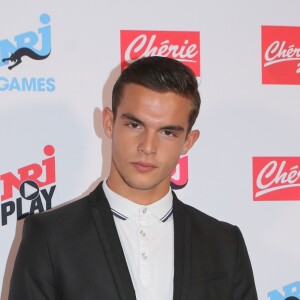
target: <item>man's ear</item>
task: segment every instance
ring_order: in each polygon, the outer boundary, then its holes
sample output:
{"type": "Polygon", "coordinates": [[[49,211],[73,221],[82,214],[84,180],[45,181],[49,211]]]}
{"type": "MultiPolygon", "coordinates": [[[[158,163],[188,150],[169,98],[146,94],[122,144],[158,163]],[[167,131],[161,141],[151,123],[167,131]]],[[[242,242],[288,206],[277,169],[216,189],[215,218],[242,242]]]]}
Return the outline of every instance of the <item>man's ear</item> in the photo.
{"type": "Polygon", "coordinates": [[[114,123],[113,117],[113,113],[110,108],[106,107],[105,107],[103,111],[103,125],[104,131],[106,135],[108,138],[112,138],[113,128],[113,121],[114,123]]]}
{"type": "Polygon", "coordinates": [[[194,144],[198,139],[200,135],[200,131],[198,130],[193,130],[188,133],[188,134],[185,142],[183,148],[181,155],[185,155],[192,147],[194,144]]]}

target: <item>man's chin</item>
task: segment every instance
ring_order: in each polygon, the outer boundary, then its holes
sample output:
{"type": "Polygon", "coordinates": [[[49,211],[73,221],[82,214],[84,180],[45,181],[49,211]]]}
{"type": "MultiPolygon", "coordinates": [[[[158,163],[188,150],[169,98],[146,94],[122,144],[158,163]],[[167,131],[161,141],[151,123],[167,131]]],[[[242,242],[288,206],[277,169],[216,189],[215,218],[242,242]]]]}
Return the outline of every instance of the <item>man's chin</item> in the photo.
{"type": "Polygon", "coordinates": [[[126,179],[125,181],[128,186],[133,189],[143,191],[150,191],[156,189],[160,187],[162,183],[162,181],[149,180],[149,178],[140,178],[143,176],[139,176],[139,178],[130,179],[126,179]]]}
{"type": "Polygon", "coordinates": [[[130,184],[132,183],[127,183],[128,186],[133,189],[143,191],[147,191],[155,189],[157,186],[157,184],[153,184],[140,182],[133,182],[135,183],[130,184]]]}

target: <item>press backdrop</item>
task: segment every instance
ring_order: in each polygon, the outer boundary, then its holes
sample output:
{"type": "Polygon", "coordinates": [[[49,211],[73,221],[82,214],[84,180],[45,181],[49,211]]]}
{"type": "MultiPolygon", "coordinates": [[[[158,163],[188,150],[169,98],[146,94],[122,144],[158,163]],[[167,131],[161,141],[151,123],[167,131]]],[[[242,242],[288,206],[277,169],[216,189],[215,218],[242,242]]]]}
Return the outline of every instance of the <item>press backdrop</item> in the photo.
{"type": "Polygon", "coordinates": [[[259,299],[282,300],[292,296],[300,299],[299,215],[300,211],[300,143],[299,139],[300,83],[300,2],[295,0],[211,1],[188,0],[158,1],[63,1],[11,0],[1,4],[0,35],[0,206],[1,213],[0,240],[0,285],[2,289],[1,299],[6,300],[13,264],[20,240],[24,217],[31,213],[36,213],[74,201],[94,188],[99,181],[107,176],[109,168],[110,144],[104,136],[101,123],[102,108],[111,102],[111,88],[121,69],[130,61],[142,56],[161,55],[179,59],[193,68],[199,80],[202,103],[200,117],[195,125],[201,132],[201,138],[189,154],[181,159],[173,175],[172,186],[183,201],[219,219],[238,225],[244,234],[254,271],[259,299]]]}

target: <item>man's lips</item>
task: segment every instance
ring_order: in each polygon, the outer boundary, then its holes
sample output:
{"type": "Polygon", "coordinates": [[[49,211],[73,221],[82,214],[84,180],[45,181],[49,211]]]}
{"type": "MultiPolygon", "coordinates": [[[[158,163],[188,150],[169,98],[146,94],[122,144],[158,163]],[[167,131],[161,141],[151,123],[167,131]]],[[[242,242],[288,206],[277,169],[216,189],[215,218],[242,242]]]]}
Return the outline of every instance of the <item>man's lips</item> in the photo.
{"type": "Polygon", "coordinates": [[[142,162],[135,162],[133,163],[132,163],[134,167],[138,170],[142,172],[145,172],[150,171],[156,168],[157,168],[154,164],[142,162]]]}

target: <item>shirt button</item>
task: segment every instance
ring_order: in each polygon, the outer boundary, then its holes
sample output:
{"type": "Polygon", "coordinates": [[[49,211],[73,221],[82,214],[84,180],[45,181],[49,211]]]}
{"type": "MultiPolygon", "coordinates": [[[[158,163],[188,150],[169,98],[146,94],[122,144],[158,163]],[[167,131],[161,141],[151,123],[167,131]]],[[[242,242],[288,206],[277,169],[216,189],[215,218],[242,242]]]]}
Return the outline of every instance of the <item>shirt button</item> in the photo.
{"type": "Polygon", "coordinates": [[[142,253],[142,257],[145,261],[148,257],[147,253],[142,253]]]}
{"type": "Polygon", "coordinates": [[[145,237],[146,236],[146,232],[143,230],[141,230],[140,233],[141,236],[145,237]]]}
{"type": "Polygon", "coordinates": [[[145,214],[147,213],[147,207],[143,207],[142,209],[142,213],[145,214]]]}

